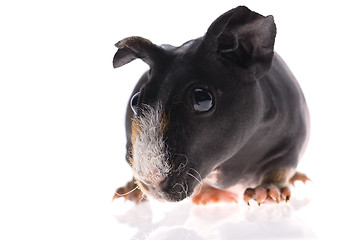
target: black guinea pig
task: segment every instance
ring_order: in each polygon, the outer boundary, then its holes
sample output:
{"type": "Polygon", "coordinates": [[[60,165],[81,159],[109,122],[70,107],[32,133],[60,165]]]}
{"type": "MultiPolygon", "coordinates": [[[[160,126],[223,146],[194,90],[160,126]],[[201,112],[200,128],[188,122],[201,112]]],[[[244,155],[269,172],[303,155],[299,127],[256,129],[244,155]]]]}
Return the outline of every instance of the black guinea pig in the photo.
{"type": "Polygon", "coordinates": [[[296,168],[306,145],[309,129],[309,115],[303,94],[295,78],[280,56],[274,53],[276,27],[272,16],[265,17],[244,7],[240,6],[225,13],[213,22],[204,36],[187,42],[179,47],[168,45],[156,45],[146,39],[139,37],[130,37],[120,41],[115,45],[118,49],[113,60],[113,66],[117,68],[139,57],[151,68],[141,77],[132,94],[126,116],[127,152],[126,158],[133,171],[134,179],[125,186],[117,190],[115,198],[122,196],[135,201],[140,201],[145,195],[168,201],[180,201],[191,196],[194,203],[206,203],[220,201],[237,201],[239,192],[231,191],[230,187],[241,185],[248,188],[243,192],[243,199],[248,203],[252,199],[260,204],[267,200],[276,202],[289,200],[291,195],[289,185],[296,180],[307,181],[306,175],[296,172],[296,168]]]}

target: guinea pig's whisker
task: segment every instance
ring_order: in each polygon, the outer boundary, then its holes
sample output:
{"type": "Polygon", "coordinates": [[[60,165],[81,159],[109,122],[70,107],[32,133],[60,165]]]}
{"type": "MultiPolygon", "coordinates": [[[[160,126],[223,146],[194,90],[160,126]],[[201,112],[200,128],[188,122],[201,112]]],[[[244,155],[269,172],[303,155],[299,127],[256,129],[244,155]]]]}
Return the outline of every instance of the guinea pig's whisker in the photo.
{"type": "Polygon", "coordinates": [[[186,191],[185,189],[185,192],[187,198],[188,196],[188,190],[189,188],[187,182],[185,182],[186,191]]]}
{"type": "MultiPolygon", "coordinates": [[[[200,186],[197,194],[194,195],[197,196],[201,191],[203,185],[202,181],[201,181],[193,175],[190,173],[188,173],[186,174],[192,177],[198,182],[199,182],[200,186]]],[[[200,175],[195,169],[191,168],[192,170],[198,173],[200,178],[202,177],[200,175]]]]}
{"type": "Polygon", "coordinates": [[[139,203],[143,200],[145,199],[146,195],[143,193],[139,201],[137,202],[139,203]]]}
{"type": "Polygon", "coordinates": [[[196,170],[194,168],[190,168],[190,170],[194,171],[196,174],[197,172],[197,174],[199,177],[199,182],[202,182],[202,178],[200,173],[196,170]]]}
{"type": "Polygon", "coordinates": [[[182,154],[174,154],[176,155],[183,156],[185,159],[185,163],[180,163],[177,169],[174,170],[174,172],[178,172],[178,176],[183,170],[184,172],[184,170],[188,163],[188,159],[186,155],[182,154]]]}
{"type": "Polygon", "coordinates": [[[139,186],[136,186],[136,187],[129,191],[123,194],[121,194],[117,192],[115,192],[116,195],[120,197],[123,197],[133,192],[139,188],[139,186]]]}
{"type": "Polygon", "coordinates": [[[183,192],[186,194],[187,197],[187,193],[188,185],[186,188],[183,184],[179,183],[175,183],[177,184],[174,184],[173,188],[174,188],[179,185],[180,186],[182,190],[177,193],[181,195],[183,192]]]}
{"type": "Polygon", "coordinates": [[[198,182],[200,182],[198,183],[202,185],[202,182],[192,174],[188,172],[187,175],[191,176],[192,177],[198,182]]]}
{"type": "Polygon", "coordinates": [[[181,163],[176,170],[173,171],[180,173],[179,174],[184,170],[186,165],[182,163],[181,163]]]}

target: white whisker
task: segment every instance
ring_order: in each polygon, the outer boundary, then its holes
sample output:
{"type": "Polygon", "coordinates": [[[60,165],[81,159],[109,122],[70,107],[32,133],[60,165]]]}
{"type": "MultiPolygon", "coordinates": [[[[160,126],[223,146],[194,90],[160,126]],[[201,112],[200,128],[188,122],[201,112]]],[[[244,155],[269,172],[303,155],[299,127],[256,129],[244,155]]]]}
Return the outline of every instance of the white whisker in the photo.
{"type": "Polygon", "coordinates": [[[194,178],[198,183],[202,185],[202,182],[197,178],[195,176],[188,172],[187,175],[188,175],[194,178]]]}
{"type": "Polygon", "coordinates": [[[186,190],[185,192],[186,196],[187,197],[188,197],[188,193],[189,187],[187,183],[188,182],[185,182],[186,190]]]}
{"type": "Polygon", "coordinates": [[[191,170],[198,174],[199,178],[199,179],[202,183],[202,178],[200,173],[196,170],[194,168],[190,168],[190,170],[191,170]]]}
{"type": "Polygon", "coordinates": [[[187,183],[182,183],[184,184],[179,183],[175,183],[177,184],[174,184],[173,188],[174,188],[179,185],[181,187],[182,191],[180,191],[177,193],[181,195],[183,192],[184,192],[187,198],[188,194],[187,193],[188,190],[188,186],[187,183]]]}
{"type": "Polygon", "coordinates": [[[138,189],[138,186],[135,187],[135,188],[123,194],[121,194],[117,192],[115,192],[116,195],[120,197],[123,197],[133,192],[138,189]]]}
{"type": "Polygon", "coordinates": [[[187,175],[188,175],[194,178],[200,185],[199,189],[197,194],[194,195],[196,196],[201,192],[203,184],[201,180],[202,179],[199,173],[199,172],[192,168],[189,168],[192,170],[197,173],[198,173],[198,174],[200,178],[201,179],[199,179],[192,174],[188,172],[187,175]]]}
{"type": "Polygon", "coordinates": [[[179,155],[184,157],[186,161],[184,162],[186,163],[180,163],[177,169],[173,171],[180,173],[178,175],[184,170],[188,163],[188,159],[186,155],[182,154],[176,154],[174,155],[179,155]]]}
{"type": "Polygon", "coordinates": [[[137,202],[139,203],[143,200],[144,200],[146,196],[143,192],[141,199],[137,202]]]}

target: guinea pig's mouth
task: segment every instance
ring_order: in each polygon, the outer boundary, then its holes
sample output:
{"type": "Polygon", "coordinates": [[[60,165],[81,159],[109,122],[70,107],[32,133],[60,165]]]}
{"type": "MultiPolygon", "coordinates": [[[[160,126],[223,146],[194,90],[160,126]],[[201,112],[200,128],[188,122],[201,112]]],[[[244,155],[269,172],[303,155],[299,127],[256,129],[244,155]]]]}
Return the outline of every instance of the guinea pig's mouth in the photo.
{"type": "Polygon", "coordinates": [[[176,202],[181,201],[186,198],[192,195],[197,185],[201,184],[201,177],[197,170],[193,168],[188,167],[188,168],[182,171],[181,173],[176,171],[172,171],[165,179],[161,181],[156,184],[148,184],[143,181],[137,180],[137,183],[141,190],[148,196],[150,196],[158,200],[163,200],[171,202],[176,202]]]}

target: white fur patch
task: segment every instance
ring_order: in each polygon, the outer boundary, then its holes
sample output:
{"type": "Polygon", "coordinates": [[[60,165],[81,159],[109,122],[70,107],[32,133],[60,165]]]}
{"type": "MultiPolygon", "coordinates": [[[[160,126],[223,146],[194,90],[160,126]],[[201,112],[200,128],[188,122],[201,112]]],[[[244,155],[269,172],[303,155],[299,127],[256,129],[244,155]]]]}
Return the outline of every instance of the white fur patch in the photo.
{"type": "Polygon", "coordinates": [[[165,179],[171,168],[168,163],[168,157],[169,157],[163,137],[165,127],[167,123],[163,115],[164,114],[160,104],[156,104],[155,107],[146,106],[144,113],[142,116],[134,120],[133,124],[136,124],[137,133],[133,133],[133,160],[132,164],[134,177],[139,180],[155,187],[159,186],[159,183],[165,179]]]}

